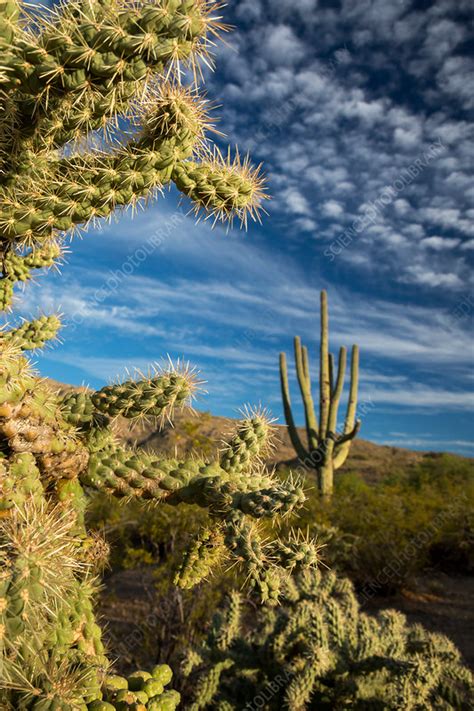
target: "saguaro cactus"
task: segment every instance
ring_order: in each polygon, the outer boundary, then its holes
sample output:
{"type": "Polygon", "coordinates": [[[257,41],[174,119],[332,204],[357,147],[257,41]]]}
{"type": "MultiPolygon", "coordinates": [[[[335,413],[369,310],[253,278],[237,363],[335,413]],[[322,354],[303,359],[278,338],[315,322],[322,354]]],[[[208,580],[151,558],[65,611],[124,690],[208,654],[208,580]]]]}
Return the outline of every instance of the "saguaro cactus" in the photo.
{"type": "Polygon", "coordinates": [[[360,421],[356,419],[359,361],[359,351],[356,345],[352,346],[349,396],[343,432],[339,435],[336,431],[339,405],[344,385],[347,356],[346,347],[340,347],[336,377],[334,357],[329,351],[329,332],[327,298],[326,292],[322,290],[320,299],[321,309],[319,391],[319,422],[316,414],[313,400],[308,349],[302,345],[299,337],[294,338],[295,363],[298,382],[304,407],[307,444],[305,446],[297,430],[292,411],[285,353],[280,353],[280,372],[281,388],[285,417],[291,441],[298,457],[304,465],[316,470],[318,486],[323,497],[328,498],[333,493],[334,472],[344,464],[349,452],[350,444],[360,429],[360,421]]]}

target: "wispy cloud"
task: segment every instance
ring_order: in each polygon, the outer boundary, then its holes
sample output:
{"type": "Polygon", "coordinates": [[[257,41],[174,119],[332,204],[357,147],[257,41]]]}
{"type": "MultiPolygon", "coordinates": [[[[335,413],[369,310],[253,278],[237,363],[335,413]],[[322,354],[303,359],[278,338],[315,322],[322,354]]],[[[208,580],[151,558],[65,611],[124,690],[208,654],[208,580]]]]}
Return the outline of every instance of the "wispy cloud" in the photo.
{"type": "Polygon", "coordinates": [[[465,120],[472,103],[472,59],[467,52],[469,2],[445,0],[420,10],[410,1],[393,4],[378,0],[363,3],[345,0],[335,9],[309,1],[304,3],[304,26],[301,21],[302,3],[294,4],[256,0],[251,3],[239,3],[235,11],[238,29],[232,40],[239,53],[222,47],[217,58],[222,71],[212,80],[215,94],[224,97],[224,128],[232,138],[265,160],[274,198],[271,209],[288,218],[289,230],[298,240],[306,231],[328,245],[353,222],[366,204],[377,199],[389,185],[410,171],[413,177],[401,190],[397,201],[379,213],[372,229],[365,229],[340,256],[340,269],[354,269],[417,287],[428,292],[441,288],[455,293],[469,282],[469,268],[463,246],[473,235],[470,143],[474,128],[465,120]],[[445,149],[435,160],[422,167],[423,158],[433,141],[440,141],[445,149]],[[271,116],[281,116],[281,104],[293,107],[284,120],[272,123],[271,116]],[[252,142],[254,131],[260,131],[261,141],[252,142]],[[376,78],[375,66],[384,79],[376,78]]]}

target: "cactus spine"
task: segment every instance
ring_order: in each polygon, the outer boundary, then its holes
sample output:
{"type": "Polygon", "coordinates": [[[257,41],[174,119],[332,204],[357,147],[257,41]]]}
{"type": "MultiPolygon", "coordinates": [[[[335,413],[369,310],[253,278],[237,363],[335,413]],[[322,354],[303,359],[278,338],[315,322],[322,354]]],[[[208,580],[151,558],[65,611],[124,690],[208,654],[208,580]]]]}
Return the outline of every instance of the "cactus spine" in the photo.
{"type": "Polygon", "coordinates": [[[351,442],[360,430],[360,421],[356,419],[359,365],[359,350],[357,345],[352,346],[350,377],[350,389],[344,426],[341,435],[336,432],[339,405],[344,385],[346,369],[347,353],[345,346],[340,348],[336,376],[334,357],[329,351],[329,331],[327,295],[323,290],[320,297],[321,315],[320,338],[319,405],[319,421],[316,415],[312,392],[308,348],[302,344],[299,337],[294,338],[294,348],[296,373],[304,407],[307,445],[304,444],[297,430],[292,411],[288,378],[286,354],[280,353],[280,381],[285,418],[292,444],[301,462],[305,465],[316,470],[319,491],[324,498],[331,498],[334,482],[334,472],[343,465],[348,455],[351,442]]]}

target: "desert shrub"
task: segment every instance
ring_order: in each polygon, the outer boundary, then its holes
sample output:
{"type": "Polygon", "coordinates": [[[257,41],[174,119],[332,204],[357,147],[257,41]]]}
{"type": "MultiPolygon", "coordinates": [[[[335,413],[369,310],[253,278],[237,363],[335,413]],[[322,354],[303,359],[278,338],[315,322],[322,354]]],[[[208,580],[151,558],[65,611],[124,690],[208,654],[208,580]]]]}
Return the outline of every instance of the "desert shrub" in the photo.
{"type": "Polygon", "coordinates": [[[355,472],[341,473],[336,482],[336,493],[331,502],[322,502],[315,489],[308,489],[308,502],[300,518],[290,522],[320,539],[325,546],[321,553],[325,562],[351,576],[357,585],[380,593],[393,591],[403,585],[409,577],[430,566],[450,571],[469,572],[473,570],[474,552],[474,482],[472,461],[452,455],[428,455],[420,463],[404,471],[392,472],[378,482],[369,484],[355,472]]]}
{"type": "Polygon", "coordinates": [[[209,518],[206,511],[196,506],[189,506],[177,515],[177,511],[165,503],[158,512],[155,507],[144,508],[140,501],[129,501],[125,503],[104,494],[92,495],[90,505],[87,512],[87,522],[91,529],[100,532],[105,538],[110,546],[110,568],[116,570],[140,567],[144,565],[162,565],[170,568],[184,550],[185,544],[189,539],[190,531],[196,531],[199,527],[209,524],[209,518]]]}
{"type": "Polygon", "coordinates": [[[197,450],[203,456],[210,456],[213,452],[215,448],[215,441],[210,437],[204,434],[200,430],[203,422],[210,419],[210,413],[202,413],[200,420],[194,419],[186,420],[181,424],[185,435],[191,439],[191,443],[193,450],[197,450]]]}

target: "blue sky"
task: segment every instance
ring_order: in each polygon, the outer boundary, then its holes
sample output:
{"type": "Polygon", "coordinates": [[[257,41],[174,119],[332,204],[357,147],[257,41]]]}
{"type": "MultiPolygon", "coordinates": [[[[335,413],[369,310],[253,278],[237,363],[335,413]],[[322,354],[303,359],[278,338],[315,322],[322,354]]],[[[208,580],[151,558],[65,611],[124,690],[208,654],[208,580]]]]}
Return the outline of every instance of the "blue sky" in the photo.
{"type": "MultiPolygon", "coordinates": [[[[97,387],[134,366],[142,368],[164,356],[183,357],[198,367],[209,391],[196,405],[220,415],[234,415],[243,403],[266,404],[282,422],[278,377],[278,352],[291,352],[293,335],[300,334],[310,347],[316,367],[319,318],[318,291],[328,288],[333,349],[357,342],[361,349],[362,438],[412,448],[473,453],[473,361],[472,318],[474,303],[470,268],[474,245],[474,193],[472,174],[473,43],[467,31],[473,14],[467,0],[427,2],[376,0],[319,1],[315,0],[243,0],[223,9],[225,17],[236,29],[216,51],[217,72],[205,75],[208,97],[218,105],[219,126],[229,143],[250,151],[256,163],[263,161],[271,196],[262,226],[252,224],[247,233],[194,222],[173,189],[133,219],[128,213],[74,240],[61,276],[46,275],[24,293],[23,314],[60,307],[65,318],[62,344],[35,358],[43,374],[60,380],[97,387]]],[[[300,420],[303,413],[294,387],[294,403],[300,420]]]]}

